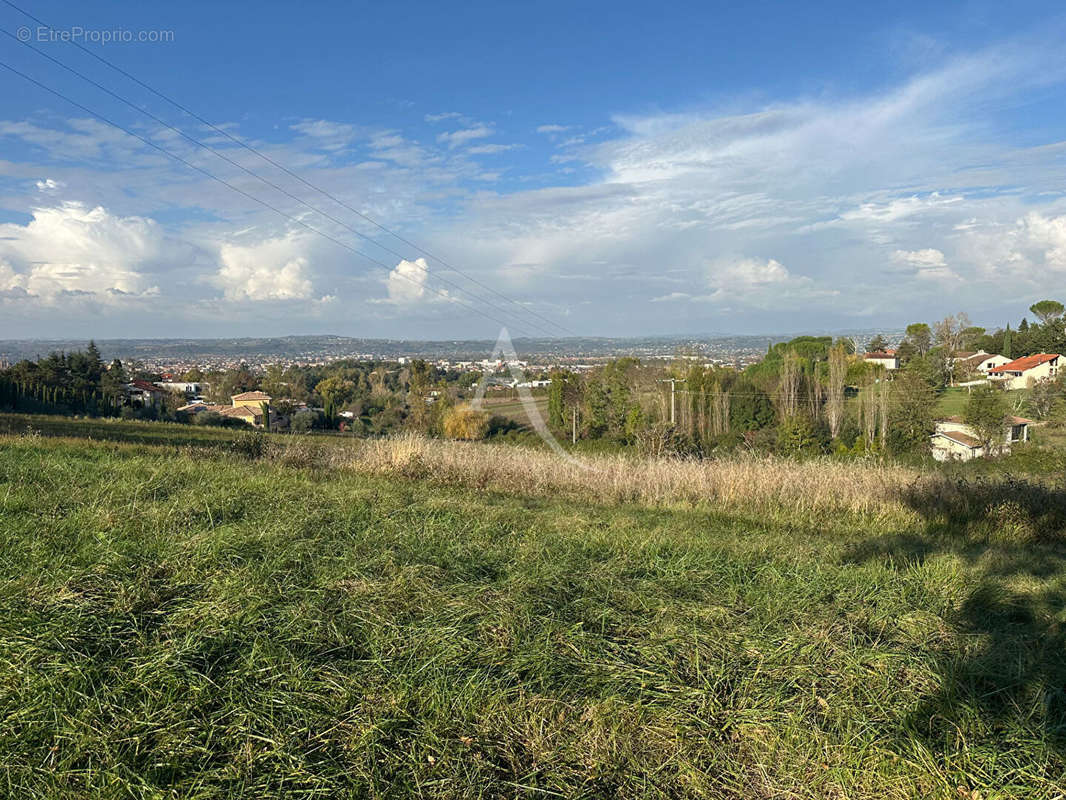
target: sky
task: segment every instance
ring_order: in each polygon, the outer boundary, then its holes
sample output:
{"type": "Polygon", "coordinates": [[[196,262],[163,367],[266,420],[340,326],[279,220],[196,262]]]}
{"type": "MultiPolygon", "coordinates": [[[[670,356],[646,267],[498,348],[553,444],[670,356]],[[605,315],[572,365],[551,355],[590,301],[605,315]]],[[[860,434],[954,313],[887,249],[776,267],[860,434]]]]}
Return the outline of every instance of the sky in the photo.
{"type": "Polygon", "coordinates": [[[1066,297],[1066,16],[1058,3],[583,3],[100,3],[12,0],[41,23],[0,2],[0,203],[0,338],[226,337],[324,334],[415,339],[494,338],[503,326],[514,336],[775,333],[890,328],[962,311],[988,327],[1017,322],[1036,299],[1066,297]]]}

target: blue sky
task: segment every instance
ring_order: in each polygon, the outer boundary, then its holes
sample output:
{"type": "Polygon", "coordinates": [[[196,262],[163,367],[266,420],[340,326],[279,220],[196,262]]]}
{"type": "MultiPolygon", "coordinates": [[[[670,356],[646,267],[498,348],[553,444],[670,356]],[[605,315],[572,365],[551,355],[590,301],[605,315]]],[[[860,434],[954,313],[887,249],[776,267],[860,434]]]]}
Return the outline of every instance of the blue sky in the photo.
{"type": "Polygon", "coordinates": [[[279,216],[9,72],[0,72],[0,337],[340,334],[418,338],[493,337],[504,321],[514,334],[628,334],[782,331],[892,326],[964,310],[983,324],[1016,321],[1032,301],[1061,292],[1066,274],[1066,60],[1061,47],[1066,17],[1055,4],[966,3],[671,5],[609,3],[319,4],[80,4],[48,1],[23,6],[59,31],[168,31],[173,41],[82,43],[364,214],[462,270],[463,276],[309,189],[74,47],[39,34],[37,24],[0,3],[0,27],[12,34],[27,25],[31,44],[333,217],[326,218],[75,77],[9,37],[0,37],[0,60],[299,220],[279,216]],[[304,225],[373,255],[373,265],[304,225]]]}

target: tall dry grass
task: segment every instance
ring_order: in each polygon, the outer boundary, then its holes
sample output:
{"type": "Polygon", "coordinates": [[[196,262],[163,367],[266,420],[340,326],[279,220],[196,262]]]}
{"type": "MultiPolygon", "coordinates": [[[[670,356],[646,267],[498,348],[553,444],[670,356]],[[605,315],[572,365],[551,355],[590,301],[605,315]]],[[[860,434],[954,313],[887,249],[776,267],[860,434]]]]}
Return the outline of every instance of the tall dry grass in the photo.
{"type": "Polygon", "coordinates": [[[633,502],[652,505],[724,506],[754,510],[773,508],[816,514],[838,512],[880,515],[907,511],[902,494],[924,477],[917,469],[867,462],[844,462],[829,460],[796,461],[772,456],[740,455],[721,460],[703,461],[669,458],[639,459],[623,455],[588,456],[573,464],[549,452],[509,446],[436,440],[408,434],[394,437],[361,441],[353,451],[338,453],[338,465],[361,472],[423,478],[448,484],[534,495],[575,495],[602,502],[633,502]]]}

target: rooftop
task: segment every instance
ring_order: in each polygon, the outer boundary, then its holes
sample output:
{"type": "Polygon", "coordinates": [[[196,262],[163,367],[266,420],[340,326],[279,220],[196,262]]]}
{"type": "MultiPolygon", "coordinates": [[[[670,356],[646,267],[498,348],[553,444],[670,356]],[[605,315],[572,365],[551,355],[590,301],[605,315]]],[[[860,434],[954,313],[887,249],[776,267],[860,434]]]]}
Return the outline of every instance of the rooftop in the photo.
{"type": "Polygon", "coordinates": [[[1036,367],[1055,359],[1059,358],[1059,354],[1038,353],[1013,360],[1001,366],[990,369],[989,373],[995,373],[1025,371],[1036,367]]]}

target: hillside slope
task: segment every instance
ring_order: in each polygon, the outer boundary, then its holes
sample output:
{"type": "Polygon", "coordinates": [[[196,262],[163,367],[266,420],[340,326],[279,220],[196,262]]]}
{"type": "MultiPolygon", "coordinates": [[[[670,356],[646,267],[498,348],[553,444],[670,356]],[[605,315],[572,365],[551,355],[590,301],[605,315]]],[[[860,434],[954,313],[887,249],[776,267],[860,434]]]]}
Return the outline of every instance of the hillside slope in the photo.
{"type": "Polygon", "coordinates": [[[557,501],[332,469],[170,446],[4,436],[0,438],[0,792],[8,796],[355,797],[978,797],[1055,797],[1066,769],[1066,714],[1063,615],[1066,546],[1033,517],[1041,500],[997,507],[994,525],[973,527],[931,512],[908,523],[839,513],[815,525],[808,516],[760,521],[737,506],[713,512],[557,501]]]}

